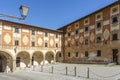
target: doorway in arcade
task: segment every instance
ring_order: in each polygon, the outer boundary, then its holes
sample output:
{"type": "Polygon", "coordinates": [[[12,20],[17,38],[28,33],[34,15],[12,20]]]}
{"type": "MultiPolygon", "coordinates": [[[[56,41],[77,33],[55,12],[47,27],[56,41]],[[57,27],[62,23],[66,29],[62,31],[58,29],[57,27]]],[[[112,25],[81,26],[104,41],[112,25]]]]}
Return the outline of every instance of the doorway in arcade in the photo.
{"type": "Polygon", "coordinates": [[[13,62],[12,55],[11,57],[8,53],[1,51],[0,52],[0,72],[11,72],[13,68],[13,62]]]}

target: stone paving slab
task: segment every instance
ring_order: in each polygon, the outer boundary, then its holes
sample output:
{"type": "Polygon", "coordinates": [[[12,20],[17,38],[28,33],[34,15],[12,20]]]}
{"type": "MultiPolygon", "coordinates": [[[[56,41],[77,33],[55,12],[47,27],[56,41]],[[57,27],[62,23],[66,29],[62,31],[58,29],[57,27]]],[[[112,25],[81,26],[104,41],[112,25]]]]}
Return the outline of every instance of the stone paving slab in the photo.
{"type": "MultiPolygon", "coordinates": [[[[114,76],[109,78],[105,78],[99,77],[98,79],[98,76],[99,75],[100,75],[105,76],[113,75],[120,72],[120,66],[116,66],[116,65],[111,67],[104,65],[92,65],[88,64],[90,65],[86,64],[55,64],[57,65],[46,66],[45,65],[45,69],[51,70],[50,68],[53,66],[55,66],[53,67],[60,70],[62,69],[66,66],[70,67],[68,68],[72,70],[74,67],[75,66],[77,67],[77,71],[78,73],[81,72],[81,73],[77,75],[83,75],[85,71],[85,73],[87,72],[83,69],[86,69],[88,67],[94,72],[96,73],[94,74],[98,74],[98,75],[95,76],[96,75],[90,74],[90,79],[88,79],[85,77],[78,77],[80,76],[75,77],[74,75],[70,75],[60,74],[56,70],[56,72],[52,74],[53,73],[41,72],[40,73],[41,69],[40,71],[40,66],[38,67],[34,70],[30,69],[32,70],[25,70],[19,71],[12,73],[0,73],[0,80],[120,80],[120,74],[119,74],[116,76],[114,76]]],[[[71,72],[70,74],[72,74],[71,72]]],[[[63,72],[64,74],[64,71],[63,72]]],[[[86,77],[86,74],[85,75],[86,77]]]]}

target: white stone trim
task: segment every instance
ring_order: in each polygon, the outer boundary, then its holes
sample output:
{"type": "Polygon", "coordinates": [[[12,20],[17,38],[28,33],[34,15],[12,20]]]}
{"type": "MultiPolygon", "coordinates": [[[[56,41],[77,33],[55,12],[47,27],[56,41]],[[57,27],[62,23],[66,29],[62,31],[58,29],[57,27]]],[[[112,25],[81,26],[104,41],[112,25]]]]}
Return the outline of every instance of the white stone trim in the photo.
{"type": "Polygon", "coordinates": [[[80,22],[76,22],[75,25],[74,23],[75,29],[79,29],[79,23],[80,22]],[[76,26],[77,24],[78,26],[76,26]]]}
{"type": "Polygon", "coordinates": [[[79,35],[77,35],[76,34],[75,39],[79,39],[79,35]]]}
{"type": "Polygon", "coordinates": [[[71,32],[71,35],[75,35],[75,32],[71,32]]]}
{"type": "Polygon", "coordinates": [[[95,17],[96,21],[99,21],[103,19],[103,14],[104,13],[100,12],[96,14],[95,17]],[[97,19],[98,14],[99,15],[101,15],[101,18],[97,19]]]}
{"type": "Polygon", "coordinates": [[[87,18],[85,19],[84,20],[84,25],[89,25],[89,21],[90,23],[89,18],[87,18]],[[86,20],[88,20],[88,23],[86,23],[85,24],[86,20]]]}
{"type": "Polygon", "coordinates": [[[43,34],[44,33],[40,31],[36,32],[39,34],[43,34]]]}
{"type": "Polygon", "coordinates": [[[103,26],[110,24],[110,20],[105,20],[107,21],[103,21],[103,26]]]}
{"type": "Polygon", "coordinates": [[[84,36],[84,37],[88,37],[90,34],[89,33],[85,33],[84,36]]]}
{"type": "Polygon", "coordinates": [[[102,29],[98,30],[96,30],[96,34],[102,34],[102,29]]]}
{"type": "Polygon", "coordinates": [[[71,26],[68,26],[67,28],[67,32],[70,32],[71,30],[71,26]]]}
{"type": "Polygon", "coordinates": [[[120,29],[119,26],[120,25],[111,25],[111,31],[118,30],[120,29]]]}
{"type": "Polygon", "coordinates": [[[79,32],[80,33],[84,32],[84,29],[80,29],[79,32]]]}
{"type": "Polygon", "coordinates": [[[22,32],[24,32],[28,33],[29,31],[29,29],[23,28],[22,27],[22,32]]]}
{"type": "Polygon", "coordinates": [[[4,25],[4,29],[9,30],[11,30],[13,28],[9,25],[4,25]]]}
{"type": "Polygon", "coordinates": [[[110,11],[110,15],[113,16],[117,14],[119,14],[120,8],[119,10],[119,5],[115,5],[117,6],[113,6],[110,11]],[[116,13],[112,13],[112,11],[114,8],[118,8],[118,11],[116,13]]]}
{"type": "Polygon", "coordinates": [[[95,25],[91,25],[90,27],[90,31],[91,30],[95,28],[95,25]]]}

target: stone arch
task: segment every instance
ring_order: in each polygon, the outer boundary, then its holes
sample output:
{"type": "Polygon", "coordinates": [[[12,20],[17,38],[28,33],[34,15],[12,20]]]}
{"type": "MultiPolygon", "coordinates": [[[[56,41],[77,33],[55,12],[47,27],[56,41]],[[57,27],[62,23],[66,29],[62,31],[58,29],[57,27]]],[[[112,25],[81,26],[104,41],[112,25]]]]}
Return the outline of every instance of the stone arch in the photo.
{"type": "Polygon", "coordinates": [[[42,56],[44,56],[43,53],[44,52],[39,51],[35,51],[32,55],[32,65],[39,65],[43,64],[43,61],[44,57],[42,56]]]}
{"type": "Polygon", "coordinates": [[[0,49],[0,72],[8,72],[13,70],[13,59],[14,59],[13,55],[10,55],[12,54],[5,51],[1,51],[0,49]]]}
{"type": "Polygon", "coordinates": [[[25,51],[20,51],[22,52],[17,53],[16,58],[16,67],[28,67],[30,64],[30,56],[29,52],[25,51]]]}
{"type": "Polygon", "coordinates": [[[45,63],[53,63],[54,61],[54,52],[50,51],[48,51],[47,53],[46,51],[45,58],[45,63]]]}
{"type": "Polygon", "coordinates": [[[63,60],[63,56],[61,52],[59,50],[56,54],[56,62],[62,62],[63,60]]]}

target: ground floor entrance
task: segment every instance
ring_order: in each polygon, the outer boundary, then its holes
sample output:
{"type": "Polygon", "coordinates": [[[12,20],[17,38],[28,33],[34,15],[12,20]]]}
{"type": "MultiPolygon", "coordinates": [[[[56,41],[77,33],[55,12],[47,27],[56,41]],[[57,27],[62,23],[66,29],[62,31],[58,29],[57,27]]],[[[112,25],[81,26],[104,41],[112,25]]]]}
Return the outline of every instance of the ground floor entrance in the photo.
{"type": "Polygon", "coordinates": [[[119,58],[118,53],[118,49],[112,49],[113,62],[117,64],[118,64],[118,56],[119,58]]]}
{"type": "Polygon", "coordinates": [[[0,55],[0,72],[2,72],[2,57],[0,55]]]}

